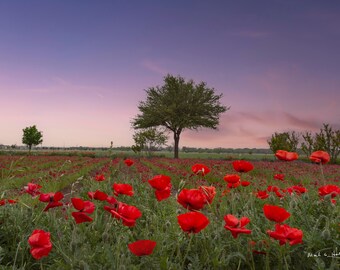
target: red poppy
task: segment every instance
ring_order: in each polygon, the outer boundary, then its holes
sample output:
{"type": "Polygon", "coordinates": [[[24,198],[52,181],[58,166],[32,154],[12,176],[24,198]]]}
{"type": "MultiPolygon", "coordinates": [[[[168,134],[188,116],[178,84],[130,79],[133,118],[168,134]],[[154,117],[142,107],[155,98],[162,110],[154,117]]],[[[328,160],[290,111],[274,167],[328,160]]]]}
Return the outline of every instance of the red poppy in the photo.
{"type": "Polygon", "coordinates": [[[239,182],[233,183],[229,183],[228,182],[227,187],[231,189],[233,188],[236,188],[241,185],[241,184],[240,180],[239,182]]]}
{"type": "Polygon", "coordinates": [[[297,244],[302,243],[303,233],[303,231],[296,228],[292,228],[289,226],[285,224],[276,224],[275,227],[275,231],[272,231],[268,230],[267,232],[269,236],[277,240],[279,240],[279,245],[284,245],[288,241],[291,246],[297,244]]]}
{"type": "Polygon", "coordinates": [[[280,223],[284,221],[290,217],[290,213],[288,212],[283,208],[278,206],[265,204],[263,208],[264,216],[265,214],[266,218],[270,220],[275,222],[280,223]]]}
{"type": "Polygon", "coordinates": [[[99,190],[94,191],[96,192],[88,192],[88,197],[91,199],[100,200],[98,201],[103,201],[107,200],[108,195],[106,193],[99,190]]]}
{"type": "Polygon", "coordinates": [[[200,186],[199,189],[201,191],[204,196],[207,203],[211,204],[216,194],[216,188],[213,186],[200,186]]]}
{"type": "Polygon", "coordinates": [[[195,189],[182,189],[177,198],[177,201],[185,208],[189,210],[199,210],[203,208],[206,202],[206,199],[201,190],[195,189]]]}
{"type": "Polygon", "coordinates": [[[243,217],[239,220],[234,216],[230,214],[229,214],[224,217],[226,224],[224,227],[225,228],[230,231],[231,231],[233,237],[236,238],[237,238],[238,234],[242,233],[247,234],[251,234],[251,230],[243,228],[250,222],[250,219],[246,217],[243,217]]]}
{"type": "Polygon", "coordinates": [[[281,181],[284,181],[284,174],[275,174],[274,177],[274,179],[281,181]]]}
{"type": "Polygon", "coordinates": [[[148,182],[154,189],[161,190],[166,189],[171,183],[171,178],[169,176],[163,175],[157,175],[152,178],[153,179],[148,180],[148,182]]]}
{"type": "Polygon", "coordinates": [[[241,173],[245,172],[245,173],[250,171],[254,169],[254,168],[253,164],[248,161],[242,160],[237,160],[232,163],[233,167],[236,171],[241,173]]]}
{"type": "Polygon", "coordinates": [[[127,166],[129,167],[133,165],[135,163],[130,159],[125,159],[124,162],[126,165],[127,166]]]}
{"type": "Polygon", "coordinates": [[[269,197],[269,195],[266,190],[262,190],[264,191],[259,191],[256,193],[256,197],[261,199],[265,199],[269,197]]]}
{"type": "Polygon", "coordinates": [[[208,225],[210,221],[209,220],[205,215],[199,212],[189,212],[187,213],[178,215],[177,217],[179,225],[184,232],[191,233],[198,233],[208,225]]]}
{"type": "Polygon", "coordinates": [[[251,183],[248,181],[241,181],[241,185],[244,187],[249,186],[251,183]]]}
{"type": "Polygon", "coordinates": [[[78,198],[71,198],[71,201],[74,207],[74,208],[78,210],[78,212],[72,212],[72,216],[73,216],[77,224],[85,222],[91,222],[93,219],[87,215],[93,213],[95,209],[95,204],[89,201],[83,201],[82,199],[78,198]]]}
{"type": "Polygon", "coordinates": [[[2,206],[6,204],[6,200],[5,199],[1,199],[3,200],[0,200],[0,206],[2,206]]]}
{"type": "Polygon", "coordinates": [[[128,245],[129,250],[135,255],[138,256],[143,256],[152,254],[154,249],[156,245],[156,242],[151,240],[139,240],[129,244],[128,245]]]}
{"type": "Polygon", "coordinates": [[[27,186],[24,187],[25,192],[31,195],[32,196],[36,196],[40,194],[40,193],[39,189],[43,187],[37,184],[32,183],[28,183],[27,186]]]}
{"type": "Polygon", "coordinates": [[[42,258],[43,257],[48,256],[52,248],[52,244],[50,240],[50,233],[43,230],[34,230],[28,240],[28,242],[31,247],[30,252],[34,259],[38,260],[42,258]]]}
{"type": "Polygon", "coordinates": [[[224,177],[224,181],[229,182],[227,183],[234,184],[240,182],[240,176],[238,175],[232,174],[234,175],[225,175],[224,177]]]}
{"type": "Polygon", "coordinates": [[[320,163],[324,164],[329,162],[330,160],[330,156],[327,152],[323,151],[316,151],[311,154],[310,159],[311,161],[316,163],[320,163]]]}
{"type": "Polygon", "coordinates": [[[105,176],[102,174],[96,174],[95,179],[96,181],[101,182],[99,181],[104,181],[105,180],[105,176]]]}
{"type": "Polygon", "coordinates": [[[42,202],[48,202],[48,204],[45,208],[44,211],[48,211],[51,207],[52,208],[64,205],[62,204],[64,203],[58,202],[65,196],[60,192],[55,192],[57,193],[52,193],[40,194],[39,200],[42,202]]]}
{"type": "Polygon", "coordinates": [[[0,206],[2,206],[6,204],[6,202],[10,204],[16,204],[17,202],[17,200],[9,199],[3,199],[1,200],[0,201],[0,206]]]}
{"type": "Polygon", "coordinates": [[[122,184],[114,183],[112,187],[114,191],[114,195],[117,196],[120,194],[129,196],[133,196],[134,192],[132,186],[128,184],[122,184]]]}
{"type": "Polygon", "coordinates": [[[321,196],[325,196],[331,194],[332,199],[333,198],[337,196],[338,195],[340,195],[340,188],[338,186],[334,185],[327,185],[320,187],[318,190],[319,195],[321,196]]]}
{"type": "Polygon", "coordinates": [[[107,202],[113,205],[114,205],[118,204],[118,200],[112,196],[108,196],[106,199],[107,202]]]}
{"type": "Polygon", "coordinates": [[[141,212],[137,207],[129,205],[119,202],[117,206],[115,208],[109,207],[104,207],[104,209],[110,212],[114,218],[120,219],[123,221],[123,225],[130,227],[131,227],[135,226],[136,222],[136,220],[142,216],[141,212]]]}
{"type": "Polygon", "coordinates": [[[202,164],[196,164],[192,166],[192,170],[194,174],[198,174],[203,176],[208,174],[210,171],[210,170],[206,165],[202,164]]]}
{"type": "Polygon", "coordinates": [[[304,187],[300,185],[301,186],[297,185],[296,186],[292,186],[287,188],[286,191],[290,194],[294,193],[293,192],[299,195],[304,193],[307,192],[307,189],[304,187]]]}
{"type": "Polygon", "coordinates": [[[292,161],[298,159],[298,154],[295,152],[290,152],[283,150],[278,150],[275,154],[276,157],[281,160],[288,161],[292,161]]]}

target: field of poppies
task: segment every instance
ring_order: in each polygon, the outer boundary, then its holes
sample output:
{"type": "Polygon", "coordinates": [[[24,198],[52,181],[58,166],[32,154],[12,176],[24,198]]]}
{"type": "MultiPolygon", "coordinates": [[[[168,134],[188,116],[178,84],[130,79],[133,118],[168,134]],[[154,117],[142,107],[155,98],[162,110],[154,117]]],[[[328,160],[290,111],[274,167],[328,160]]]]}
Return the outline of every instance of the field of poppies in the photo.
{"type": "Polygon", "coordinates": [[[313,153],[309,162],[300,161],[297,154],[278,150],[275,161],[217,160],[199,159],[137,158],[130,159],[116,158],[96,158],[76,156],[0,156],[0,269],[7,269],[313,269],[340,269],[340,210],[338,198],[340,194],[340,166],[328,164],[327,153],[320,151],[313,153]]]}

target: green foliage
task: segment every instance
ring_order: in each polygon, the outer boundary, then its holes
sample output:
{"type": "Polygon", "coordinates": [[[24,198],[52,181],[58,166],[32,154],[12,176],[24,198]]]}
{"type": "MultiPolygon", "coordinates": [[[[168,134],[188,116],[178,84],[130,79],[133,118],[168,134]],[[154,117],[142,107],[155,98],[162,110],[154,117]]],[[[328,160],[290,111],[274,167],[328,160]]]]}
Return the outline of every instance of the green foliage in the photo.
{"type": "Polygon", "coordinates": [[[136,144],[132,146],[132,150],[136,153],[140,152],[143,150],[147,151],[148,155],[150,156],[152,151],[157,150],[163,145],[167,143],[167,137],[164,132],[156,128],[149,128],[137,131],[136,131],[133,137],[135,143],[136,144]]]}
{"type": "Polygon", "coordinates": [[[32,147],[33,146],[38,145],[42,143],[43,141],[42,136],[43,138],[42,132],[37,130],[37,129],[35,125],[32,126],[24,128],[23,131],[22,143],[27,145],[29,149],[30,152],[32,147]]]}
{"type": "Polygon", "coordinates": [[[320,150],[325,151],[330,155],[332,163],[336,163],[337,158],[340,153],[340,130],[335,130],[328,124],[324,123],[322,128],[321,128],[319,133],[311,134],[311,132],[307,132],[302,135],[304,142],[302,142],[301,147],[302,151],[309,157],[312,152],[320,150]]]}
{"type": "Polygon", "coordinates": [[[269,140],[267,141],[271,150],[272,150],[274,154],[277,150],[285,150],[291,152],[296,152],[297,150],[298,145],[299,141],[299,136],[294,131],[290,132],[285,132],[281,133],[275,132],[269,140]]]}
{"type": "Polygon", "coordinates": [[[204,81],[196,85],[192,80],[186,81],[181,76],[175,77],[171,75],[167,75],[164,79],[164,85],[160,86],[152,87],[146,90],[147,96],[146,101],[141,101],[138,107],[141,113],[136,116],[132,122],[132,126],[137,129],[162,126],[173,132],[174,136],[174,157],[178,158],[179,141],[181,132],[185,129],[190,129],[197,130],[204,127],[209,128],[216,129],[219,123],[219,115],[229,109],[221,104],[220,101],[222,94],[216,96],[214,88],[209,88],[204,81]]]}

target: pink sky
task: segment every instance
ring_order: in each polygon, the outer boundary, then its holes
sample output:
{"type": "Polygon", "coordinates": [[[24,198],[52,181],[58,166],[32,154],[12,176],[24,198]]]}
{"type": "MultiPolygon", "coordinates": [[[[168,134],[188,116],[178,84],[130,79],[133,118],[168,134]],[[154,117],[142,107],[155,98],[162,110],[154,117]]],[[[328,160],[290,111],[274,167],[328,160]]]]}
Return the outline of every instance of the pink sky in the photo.
{"type": "MultiPolygon", "coordinates": [[[[221,116],[219,130],[184,131],[181,137],[180,146],[202,147],[267,148],[267,139],[276,131],[318,131],[324,122],[340,129],[340,56],[338,50],[340,43],[340,13],[340,5],[310,1],[298,4],[294,1],[275,1],[264,8],[261,4],[221,3],[216,4],[174,1],[172,5],[147,1],[142,5],[138,3],[97,3],[89,1],[80,8],[78,4],[65,1],[41,3],[35,8],[23,1],[0,4],[0,120],[0,144],[21,144],[23,128],[34,125],[43,132],[43,146],[80,146],[109,147],[112,140],[115,146],[131,146],[133,132],[130,122],[138,112],[138,103],[146,98],[144,89],[162,84],[163,77],[168,73],[197,81],[205,81],[209,87],[214,87],[217,94],[223,93],[222,103],[232,108],[221,116]]],[[[172,144],[171,133],[168,145],[172,144]]]]}

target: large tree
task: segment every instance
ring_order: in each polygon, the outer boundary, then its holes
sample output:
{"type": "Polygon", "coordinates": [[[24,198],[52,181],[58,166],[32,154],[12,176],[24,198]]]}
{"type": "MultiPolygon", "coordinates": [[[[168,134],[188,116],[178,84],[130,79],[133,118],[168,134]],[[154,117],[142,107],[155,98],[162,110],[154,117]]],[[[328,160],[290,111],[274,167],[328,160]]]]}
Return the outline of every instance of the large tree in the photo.
{"type": "Polygon", "coordinates": [[[132,122],[132,126],[137,129],[162,126],[173,132],[174,144],[174,157],[178,159],[179,142],[181,133],[185,129],[197,130],[204,127],[209,128],[216,129],[219,123],[219,118],[220,114],[228,110],[226,106],[221,105],[220,100],[223,94],[217,95],[214,89],[207,87],[206,83],[202,82],[195,84],[193,80],[185,81],[185,79],[179,76],[167,75],[164,79],[164,85],[160,86],[152,87],[146,90],[147,96],[146,101],[141,101],[138,107],[141,113],[136,116],[132,122]]]}
{"type": "Polygon", "coordinates": [[[42,143],[43,139],[42,138],[42,132],[37,130],[37,129],[35,125],[32,126],[24,128],[23,131],[22,143],[27,145],[29,149],[29,154],[31,151],[31,147],[42,143]]]}

